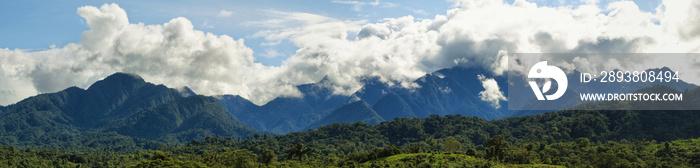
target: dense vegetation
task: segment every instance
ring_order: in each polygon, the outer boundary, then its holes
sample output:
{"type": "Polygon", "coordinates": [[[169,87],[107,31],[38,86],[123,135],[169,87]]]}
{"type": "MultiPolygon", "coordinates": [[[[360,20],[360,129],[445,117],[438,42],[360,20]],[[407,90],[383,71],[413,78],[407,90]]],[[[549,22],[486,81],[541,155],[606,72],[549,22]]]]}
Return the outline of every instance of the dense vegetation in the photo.
{"type": "Polygon", "coordinates": [[[89,167],[130,166],[142,167],[172,165],[191,167],[219,167],[223,166],[246,167],[256,166],[295,167],[361,166],[365,167],[388,166],[400,167],[411,166],[423,167],[440,166],[471,167],[487,167],[498,165],[509,167],[520,167],[558,165],[569,167],[677,167],[681,166],[694,167],[700,166],[700,139],[694,139],[700,136],[700,115],[695,111],[561,111],[537,115],[489,121],[479,118],[456,115],[440,116],[435,115],[425,118],[402,118],[373,125],[358,122],[350,124],[335,124],[308,131],[272,136],[265,134],[259,134],[245,138],[218,137],[208,137],[201,140],[194,140],[184,145],[161,145],[155,150],[138,150],[134,152],[119,151],[111,148],[90,148],[77,152],[71,152],[2,146],[0,153],[0,167],[15,166],[85,166],[89,167]]]}
{"type": "Polygon", "coordinates": [[[182,144],[194,139],[202,139],[206,136],[220,135],[225,136],[247,136],[260,132],[239,121],[221,105],[218,100],[212,97],[181,93],[177,90],[145,82],[142,78],[135,75],[120,73],[116,73],[94,84],[85,90],[77,87],[72,87],[59,92],[38,95],[21,101],[15,104],[0,108],[0,143],[23,148],[29,147],[47,149],[62,149],[72,151],[80,151],[91,147],[98,148],[109,147],[115,150],[132,151],[140,149],[156,149],[161,143],[170,144],[182,144]]]}

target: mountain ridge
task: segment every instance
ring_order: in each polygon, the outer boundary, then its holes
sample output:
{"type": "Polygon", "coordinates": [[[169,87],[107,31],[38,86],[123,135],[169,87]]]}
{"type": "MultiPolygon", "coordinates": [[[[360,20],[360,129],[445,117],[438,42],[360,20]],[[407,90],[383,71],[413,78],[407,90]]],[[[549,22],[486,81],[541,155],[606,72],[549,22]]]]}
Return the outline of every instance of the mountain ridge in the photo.
{"type": "MultiPolygon", "coordinates": [[[[317,83],[302,84],[296,87],[304,94],[300,98],[288,97],[277,98],[261,106],[255,105],[239,96],[234,100],[219,99],[229,112],[242,119],[244,123],[252,125],[257,129],[279,134],[307,130],[311,124],[324,119],[333,111],[345,105],[362,100],[369,104],[376,113],[386,120],[405,117],[426,117],[432,114],[444,115],[455,114],[484,118],[488,120],[509,117],[543,113],[550,110],[528,110],[508,111],[508,101],[499,101],[501,107],[496,109],[491,104],[480,99],[479,92],[485,89],[477,76],[482,75],[495,80],[504,96],[509,94],[509,87],[516,87],[512,84],[518,85],[513,94],[527,95],[532,97],[525,97],[521,99],[534,99],[531,90],[524,80],[509,81],[507,73],[499,76],[492,75],[490,71],[456,66],[457,67],[442,69],[423,76],[413,81],[420,87],[410,88],[405,88],[395,85],[391,86],[375,77],[368,77],[360,80],[364,85],[358,90],[349,96],[335,95],[323,84],[329,79],[325,77],[317,83]],[[236,104],[244,103],[246,105],[225,105],[228,104],[236,104]],[[386,102],[378,102],[384,98],[386,102]],[[279,124],[286,123],[285,127],[279,124]]],[[[623,87],[618,84],[613,87],[588,87],[573,85],[569,87],[571,93],[593,89],[613,89],[617,87],[623,87]]],[[[691,89],[698,86],[681,81],[679,84],[662,83],[672,88],[691,89]]],[[[558,109],[566,109],[581,103],[580,101],[556,103],[558,109]]],[[[631,92],[640,89],[654,86],[651,82],[624,88],[631,92]]],[[[513,106],[543,106],[533,101],[513,106]]],[[[580,72],[575,71],[567,76],[572,79],[577,78],[580,72]]],[[[667,66],[648,70],[670,70],[667,66]]]]}
{"type": "Polygon", "coordinates": [[[122,73],[115,73],[95,83],[85,90],[77,87],[70,87],[59,92],[42,94],[30,97],[6,107],[0,113],[0,127],[5,128],[0,131],[0,144],[17,144],[38,143],[39,139],[50,139],[73,135],[79,135],[89,132],[104,134],[114,131],[120,135],[129,135],[133,137],[172,143],[183,143],[189,141],[193,137],[184,137],[177,135],[190,130],[224,130],[220,131],[201,132],[194,138],[201,138],[218,134],[226,136],[234,136],[243,137],[260,132],[251,127],[240,122],[231,114],[215,99],[211,97],[199,96],[184,97],[175,89],[168,88],[163,85],[156,85],[146,82],[137,75],[122,73]],[[148,133],[130,134],[129,129],[116,129],[120,126],[128,126],[139,122],[127,123],[123,122],[136,115],[151,114],[156,113],[178,117],[143,117],[139,119],[131,119],[142,123],[156,123],[150,127],[140,127],[132,125],[132,130],[141,131],[160,126],[175,124],[179,126],[175,129],[156,130],[148,133]],[[198,120],[207,125],[198,125],[191,122],[198,120]],[[169,139],[164,139],[160,137],[172,137],[169,139]],[[225,120],[216,120],[223,117],[225,120]],[[188,111],[191,115],[185,115],[188,111]],[[187,125],[188,120],[191,124],[187,125]]]}
{"type": "MultiPolygon", "coordinates": [[[[505,107],[496,109],[488,102],[481,100],[478,95],[484,88],[481,81],[477,79],[477,75],[487,75],[491,72],[473,68],[455,67],[440,70],[426,75],[413,81],[420,87],[406,88],[395,85],[391,86],[374,77],[368,77],[360,80],[366,84],[350,96],[336,95],[327,87],[327,77],[316,83],[303,84],[296,87],[302,92],[302,97],[279,97],[261,106],[254,105],[240,96],[227,95],[217,96],[226,109],[244,122],[260,130],[280,134],[306,130],[314,123],[323,119],[342,106],[359,101],[365,101],[372,109],[378,101],[388,95],[387,99],[397,100],[399,102],[383,102],[375,108],[384,110],[380,112],[389,119],[405,117],[426,117],[432,114],[446,115],[451,114],[461,114],[467,116],[476,116],[488,119],[495,119],[510,115],[505,107]],[[397,115],[391,115],[391,111],[386,110],[402,108],[403,112],[397,115]],[[287,123],[285,127],[281,127],[278,123],[287,123]]],[[[500,87],[504,89],[505,77],[494,76],[493,78],[498,81],[500,87]]],[[[502,105],[508,103],[501,101],[502,105]]]]}
{"type": "Polygon", "coordinates": [[[363,122],[367,124],[378,124],[385,120],[374,111],[368,103],[362,100],[360,100],[355,102],[344,105],[338,108],[322,119],[311,124],[306,129],[314,129],[320,126],[325,125],[330,125],[334,123],[342,123],[363,122]]]}

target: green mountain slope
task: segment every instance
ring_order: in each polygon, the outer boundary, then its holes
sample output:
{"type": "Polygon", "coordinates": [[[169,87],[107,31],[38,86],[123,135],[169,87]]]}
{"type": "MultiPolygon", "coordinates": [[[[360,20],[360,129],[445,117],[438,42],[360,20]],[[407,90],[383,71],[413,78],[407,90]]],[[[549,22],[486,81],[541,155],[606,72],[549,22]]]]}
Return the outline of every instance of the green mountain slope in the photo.
{"type": "Polygon", "coordinates": [[[258,132],[236,119],[232,114],[228,113],[218,101],[214,98],[202,96],[190,96],[190,97],[179,99],[175,101],[163,104],[156,107],[140,111],[132,115],[114,122],[109,125],[107,131],[115,131],[124,135],[153,139],[176,138],[176,141],[182,142],[186,142],[193,139],[201,139],[207,136],[221,135],[222,136],[243,136],[251,135],[258,132]],[[195,130],[199,132],[193,135],[189,133],[195,130]]]}
{"type": "MultiPolygon", "coordinates": [[[[17,103],[3,108],[0,114],[0,144],[23,146],[54,146],[79,147],[80,145],[65,144],[64,140],[81,141],[89,141],[81,137],[110,137],[117,139],[143,138],[140,141],[156,144],[154,140],[171,143],[181,143],[206,136],[218,135],[244,137],[258,132],[253,128],[242,123],[224,109],[222,105],[215,98],[200,96],[184,97],[177,90],[145,82],[140,76],[122,73],[116,73],[94,84],[85,90],[76,87],[72,87],[59,92],[43,94],[28,98],[17,103]]],[[[145,144],[140,146],[133,146],[128,148],[152,147],[156,145],[145,144]]]]}
{"type": "Polygon", "coordinates": [[[369,124],[377,124],[385,120],[380,116],[373,110],[369,104],[362,100],[357,101],[340,107],[319,121],[313,124],[308,128],[312,129],[322,125],[330,125],[334,123],[350,123],[360,121],[369,124]]]}

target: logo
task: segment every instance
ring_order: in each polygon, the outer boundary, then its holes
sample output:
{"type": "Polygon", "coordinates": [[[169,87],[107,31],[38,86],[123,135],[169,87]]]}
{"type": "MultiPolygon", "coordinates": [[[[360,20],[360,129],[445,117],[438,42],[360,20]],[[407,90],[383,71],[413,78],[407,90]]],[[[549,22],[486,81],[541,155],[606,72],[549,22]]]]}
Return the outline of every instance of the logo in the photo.
{"type": "Polygon", "coordinates": [[[568,82],[566,75],[560,68],[553,66],[548,66],[547,61],[543,61],[534,65],[530,70],[528,74],[528,78],[533,78],[552,79],[557,82],[558,87],[556,92],[550,95],[542,95],[547,92],[548,92],[551,87],[551,80],[547,80],[544,84],[541,91],[535,81],[529,81],[529,83],[538,100],[545,100],[555,100],[561,97],[565,92],[567,88],[568,82]]]}

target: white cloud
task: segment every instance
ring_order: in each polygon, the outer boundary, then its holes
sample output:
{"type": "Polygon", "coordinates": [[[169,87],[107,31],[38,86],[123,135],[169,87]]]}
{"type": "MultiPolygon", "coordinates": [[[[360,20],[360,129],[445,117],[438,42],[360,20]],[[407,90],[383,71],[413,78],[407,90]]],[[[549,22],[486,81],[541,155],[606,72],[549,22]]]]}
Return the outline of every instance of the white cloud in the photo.
{"type": "Polygon", "coordinates": [[[272,18],[267,20],[247,22],[242,25],[248,26],[252,26],[266,28],[280,28],[295,27],[305,25],[309,25],[331,21],[336,21],[336,19],[314,14],[309,13],[297,12],[288,12],[276,10],[262,10],[262,12],[272,18]]]}
{"type": "MultiPolygon", "coordinates": [[[[540,7],[536,4],[518,0],[513,4],[484,0],[471,0],[456,3],[456,8],[448,11],[446,15],[437,15],[434,19],[417,20],[410,16],[398,18],[388,18],[379,23],[351,23],[347,21],[331,20],[304,25],[261,31],[258,35],[272,41],[288,40],[300,47],[296,54],[288,59],[284,66],[290,70],[302,73],[314,79],[329,76],[335,84],[337,93],[350,93],[361,85],[356,79],[363,76],[375,76],[386,82],[411,87],[411,81],[428,72],[457,65],[471,67],[478,67],[489,71],[495,75],[500,75],[506,70],[509,53],[530,53],[549,52],[596,53],[675,52],[698,52],[697,43],[683,42],[675,32],[662,29],[663,25],[654,24],[662,14],[653,14],[640,11],[634,3],[628,1],[611,3],[603,10],[594,5],[565,6],[561,7],[540,7]],[[357,33],[357,39],[346,39],[345,32],[349,34],[357,33]]],[[[570,64],[576,68],[603,69],[606,63],[596,64],[570,64]]],[[[606,58],[598,58],[597,62],[606,62],[606,58]]],[[[688,24],[696,22],[684,21],[680,23],[688,24]]]]}
{"type": "Polygon", "coordinates": [[[427,15],[429,14],[425,11],[420,9],[414,9],[408,8],[408,10],[409,10],[416,14],[423,15],[427,15]]]}
{"type": "Polygon", "coordinates": [[[500,101],[505,101],[507,100],[503,93],[498,86],[496,81],[492,78],[487,78],[482,74],[480,74],[476,76],[481,82],[485,90],[480,92],[479,91],[479,96],[482,101],[485,101],[490,103],[494,108],[499,109],[500,107],[500,101]]]}
{"type": "Polygon", "coordinates": [[[204,23],[202,25],[203,28],[213,28],[215,27],[207,22],[209,21],[204,21],[204,23]]]}
{"type": "Polygon", "coordinates": [[[283,56],[283,53],[277,52],[276,50],[272,49],[265,49],[265,53],[262,53],[261,56],[268,58],[272,58],[280,56],[283,56]]]}
{"type": "Polygon", "coordinates": [[[290,82],[276,77],[281,68],[269,67],[254,62],[253,51],[244,45],[243,39],[237,39],[224,35],[216,35],[196,30],[187,18],[175,18],[161,25],[129,24],[125,11],[115,4],[106,4],[99,8],[88,6],[78,8],[78,14],[86,20],[90,29],[82,34],[80,44],[70,44],[64,47],[45,51],[29,52],[18,50],[0,50],[0,57],[2,68],[0,82],[8,82],[17,84],[17,86],[2,90],[12,90],[1,93],[4,99],[0,103],[7,104],[38,93],[53,92],[75,85],[85,88],[97,80],[117,71],[139,74],[149,82],[162,83],[172,87],[188,86],[198,93],[209,95],[224,94],[236,94],[248,98],[257,103],[263,103],[279,96],[299,96],[298,92],[290,82]]]}
{"type": "Polygon", "coordinates": [[[353,11],[360,12],[364,6],[369,5],[374,6],[372,7],[387,8],[391,8],[399,6],[398,4],[389,2],[381,2],[378,0],[376,0],[372,2],[357,1],[339,0],[330,1],[333,3],[353,5],[352,9],[353,11]]]}
{"type": "Polygon", "coordinates": [[[218,17],[228,17],[232,16],[233,12],[234,11],[222,10],[218,13],[218,17]]]}
{"type": "Polygon", "coordinates": [[[580,1],[586,4],[597,4],[601,1],[599,0],[582,0],[580,1]]]}
{"type": "MultiPolygon", "coordinates": [[[[136,73],[151,82],[165,84],[172,87],[188,86],[197,93],[206,95],[235,94],[249,99],[260,105],[279,96],[300,96],[294,85],[318,81],[328,75],[330,85],[337,94],[351,94],[361,87],[360,78],[371,76],[393,85],[415,87],[412,81],[427,73],[457,65],[484,69],[495,75],[502,74],[505,63],[514,61],[514,53],[567,52],[579,53],[644,52],[658,53],[671,52],[700,52],[699,1],[681,0],[663,2],[663,7],[654,13],[640,11],[632,1],[611,2],[602,9],[595,5],[544,7],[521,0],[517,0],[512,4],[488,0],[471,0],[455,2],[455,8],[447,11],[447,15],[437,15],[431,19],[418,20],[410,16],[386,19],[377,23],[368,23],[363,20],[342,20],[309,13],[269,10],[263,11],[273,18],[244,24],[264,29],[249,38],[265,38],[267,45],[275,45],[287,41],[300,48],[279,66],[266,66],[255,62],[253,51],[244,44],[244,40],[197,30],[187,18],[175,18],[164,24],[152,25],[129,23],[126,12],[115,4],[104,5],[100,8],[88,6],[79,8],[78,13],[91,29],[82,34],[81,42],[43,51],[32,51],[0,49],[0,104],[8,104],[38,93],[53,92],[73,85],[85,88],[97,80],[117,71],[136,73]]],[[[568,67],[595,69],[613,65],[601,63],[608,59],[603,57],[590,57],[569,61],[568,67]]],[[[683,61],[688,73],[700,71],[697,61],[683,61]]],[[[484,92],[485,100],[501,100],[494,92],[484,92]]],[[[662,62],[657,60],[638,60],[643,65],[662,62]]],[[[698,74],[690,74],[696,78],[682,79],[700,83],[698,74]]],[[[635,61],[615,58],[620,63],[635,61]]],[[[276,53],[272,49],[260,55],[276,53]]]]}

